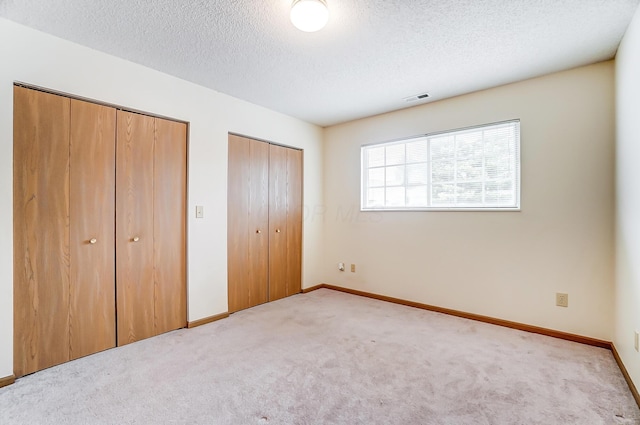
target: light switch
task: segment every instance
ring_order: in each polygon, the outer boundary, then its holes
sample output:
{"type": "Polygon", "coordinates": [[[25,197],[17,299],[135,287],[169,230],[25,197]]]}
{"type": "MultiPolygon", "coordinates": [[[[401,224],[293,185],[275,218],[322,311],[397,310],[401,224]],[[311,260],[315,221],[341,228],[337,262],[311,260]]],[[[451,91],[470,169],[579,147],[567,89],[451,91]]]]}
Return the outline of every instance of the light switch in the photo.
{"type": "Polygon", "coordinates": [[[196,206],[196,218],[203,218],[204,216],[204,207],[202,206],[196,206]]]}

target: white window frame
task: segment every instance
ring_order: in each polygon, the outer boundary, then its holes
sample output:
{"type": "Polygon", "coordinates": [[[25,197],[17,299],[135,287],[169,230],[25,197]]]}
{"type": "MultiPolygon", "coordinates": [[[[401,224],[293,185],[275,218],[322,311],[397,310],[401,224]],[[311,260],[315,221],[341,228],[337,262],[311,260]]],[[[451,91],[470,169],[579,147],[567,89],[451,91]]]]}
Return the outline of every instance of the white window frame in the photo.
{"type": "MultiPolygon", "coordinates": [[[[521,169],[520,146],[520,119],[504,121],[426,134],[398,140],[378,143],[367,144],[361,146],[361,211],[520,211],[521,169]],[[516,132],[515,139],[515,149],[510,166],[514,167],[513,188],[515,192],[513,204],[500,206],[492,205],[481,206],[477,205],[445,206],[432,206],[432,174],[431,169],[432,161],[430,140],[437,137],[460,135],[486,129],[497,128],[513,124],[516,132]],[[408,206],[367,206],[369,184],[368,180],[369,176],[368,170],[375,167],[367,167],[367,153],[371,148],[386,147],[401,144],[406,144],[421,140],[427,140],[427,158],[426,163],[427,167],[427,206],[412,207],[408,206]]],[[[406,170],[407,161],[405,156],[405,162],[399,165],[405,165],[405,176],[403,187],[408,188],[406,170]]],[[[482,192],[484,199],[485,191],[485,183],[492,180],[486,180],[483,172],[482,183],[483,187],[482,192]]],[[[385,163],[381,168],[390,166],[385,163]]],[[[385,180],[384,189],[388,187],[385,180]]],[[[486,158],[483,154],[483,165],[486,158]]]]}

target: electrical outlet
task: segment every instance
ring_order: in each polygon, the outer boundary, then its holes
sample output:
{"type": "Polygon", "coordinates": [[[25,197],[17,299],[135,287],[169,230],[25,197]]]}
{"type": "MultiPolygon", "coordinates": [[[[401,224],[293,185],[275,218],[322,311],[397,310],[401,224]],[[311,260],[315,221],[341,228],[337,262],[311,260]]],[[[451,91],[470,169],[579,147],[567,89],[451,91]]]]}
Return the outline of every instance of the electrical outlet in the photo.
{"type": "Polygon", "coordinates": [[[640,352],[640,332],[636,330],[634,333],[634,346],[636,351],[639,352],[640,352]]]}
{"type": "Polygon", "coordinates": [[[356,269],[356,265],[355,264],[351,264],[351,272],[355,273],[356,269]]]}
{"type": "Polygon", "coordinates": [[[564,293],[556,293],[556,305],[562,307],[568,307],[568,294],[564,293]]]}

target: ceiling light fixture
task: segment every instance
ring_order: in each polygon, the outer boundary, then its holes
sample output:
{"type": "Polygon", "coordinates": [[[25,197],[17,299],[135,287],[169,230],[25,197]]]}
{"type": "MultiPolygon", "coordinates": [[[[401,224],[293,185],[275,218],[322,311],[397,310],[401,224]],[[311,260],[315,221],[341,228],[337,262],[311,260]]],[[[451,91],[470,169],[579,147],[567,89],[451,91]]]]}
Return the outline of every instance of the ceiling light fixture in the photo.
{"type": "Polygon", "coordinates": [[[314,32],[320,30],[327,24],[329,17],[329,11],[325,0],[294,0],[291,7],[290,19],[294,26],[302,31],[309,32],[314,32]]]}

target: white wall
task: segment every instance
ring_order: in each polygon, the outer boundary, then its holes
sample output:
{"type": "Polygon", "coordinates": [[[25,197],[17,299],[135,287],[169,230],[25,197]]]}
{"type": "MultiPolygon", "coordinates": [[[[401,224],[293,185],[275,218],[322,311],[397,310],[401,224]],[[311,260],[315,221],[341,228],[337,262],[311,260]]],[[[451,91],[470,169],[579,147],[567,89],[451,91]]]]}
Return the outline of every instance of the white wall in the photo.
{"type": "Polygon", "coordinates": [[[324,160],[325,237],[323,274],[326,282],[350,288],[607,340],[612,338],[614,175],[614,65],[611,61],[327,128],[325,133],[324,160]],[[360,145],[516,118],[521,120],[522,187],[521,212],[359,212],[360,186],[360,145]],[[555,307],[555,292],[568,292],[569,308],[555,307]],[[338,272],[337,262],[356,263],[357,273],[338,272]]]}
{"type": "Polygon", "coordinates": [[[634,331],[640,331],[640,53],[640,8],[636,13],[620,45],[616,59],[617,166],[616,251],[616,272],[614,332],[613,341],[625,366],[636,386],[640,389],[640,354],[634,350],[634,331]]]}
{"type": "Polygon", "coordinates": [[[321,254],[321,217],[314,215],[322,201],[322,129],[296,119],[259,107],[132,63],[30,29],[0,18],[0,166],[0,378],[13,374],[12,345],[13,340],[12,265],[12,210],[13,82],[18,81],[190,122],[189,148],[188,273],[189,321],[195,320],[227,311],[226,246],[227,132],[235,132],[304,149],[304,191],[305,213],[303,253],[303,287],[313,286],[321,281],[318,260],[321,254]],[[205,219],[195,219],[195,205],[204,205],[205,219]]]}

